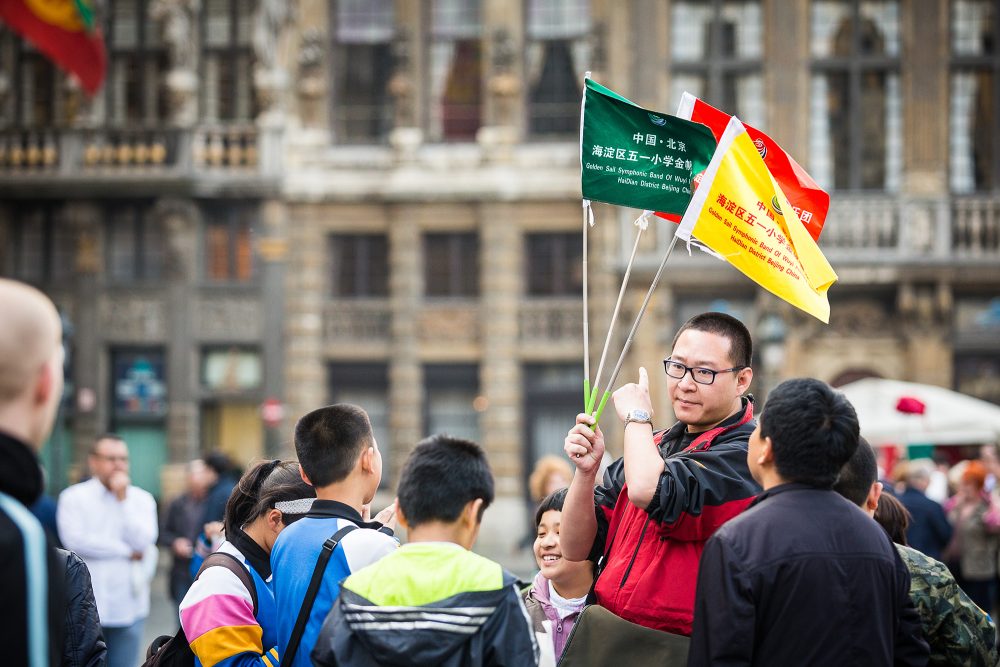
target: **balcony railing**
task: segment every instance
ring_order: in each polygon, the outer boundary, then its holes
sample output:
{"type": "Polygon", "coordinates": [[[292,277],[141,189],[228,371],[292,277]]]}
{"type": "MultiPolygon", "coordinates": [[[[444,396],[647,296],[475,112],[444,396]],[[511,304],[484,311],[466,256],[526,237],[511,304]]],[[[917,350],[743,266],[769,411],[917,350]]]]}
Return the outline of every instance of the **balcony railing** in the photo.
{"type": "Polygon", "coordinates": [[[385,342],[391,338],[391,315],[388,301],[383,299],[363,300],[337,299],[327,302],[324,309],[323,330],[324,339],[329,342],[352,341],[385,342]]]}
{"type": "Polygon", "coordinates": [[[115,174],[140,174],[147,177],[192,175],[199,173],[246,175],[263,175],[264,139],[255,125],[200,126],[191,130],[169,129],[70,129],[35,131],[25,130],[0,130],[0,174],[29,177],[33,175],[82,177],[115,174]]]}
{"type": "Polygon", "coordinates": [[[527,299],[521,301],[519,318],[520,340],[526,343],[551,343],[582,340],[582,302],[578,299],[527,299]]]}
{"type": "MultiPolygon", "coordinates": [[[[945,264],[956,261],[977,262],[1000,262],[1000,197],[893,198],[882,196],[839,196],[835,194],[820,239],[820,248],[835,267],[839,265],[924,263],[929,264],[945,264]]],[[[675,229],[674,225],[657,221],[649,229],[655,240],[637,254],[636,265],[650,270],[659,264],[675,229]]],[[[624,238],[632,238],[634,233],[631,226],[636,214],[629,210],[621,210],[620,223],[624,238]]],[[[682,261],[702,263],[720,261],[694,249],[691,256],[682,261]]],[[[619,261],[623,268],[631,248],[630,244],[623,244],[619,261]]],[[[687,255],[680,243],[674,255],[687,255]]]]}

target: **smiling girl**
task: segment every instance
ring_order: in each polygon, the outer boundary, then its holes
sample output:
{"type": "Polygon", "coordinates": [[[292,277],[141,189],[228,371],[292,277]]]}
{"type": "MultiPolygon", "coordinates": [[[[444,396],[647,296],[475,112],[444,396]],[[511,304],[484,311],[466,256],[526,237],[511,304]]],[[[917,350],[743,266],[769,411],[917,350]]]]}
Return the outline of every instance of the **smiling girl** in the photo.
{"type": "Polygon", "coordinates": [[[563,504],[568,490],[562,489],[553,493],[543,500],[536,512],[536,537],[533,547],[535,558],[540,570],[531,587],[524,593],[524,601],[536,633],[550,632],[556,661],[560,656],[576,620],[585,605],[587,596],[593,583],[595,563],[590,560],[579,562],[568,561],[563,557],[560,545],[560,527],[563,504]],[[549,622],[550,630],[543,624],[549,622]]]}

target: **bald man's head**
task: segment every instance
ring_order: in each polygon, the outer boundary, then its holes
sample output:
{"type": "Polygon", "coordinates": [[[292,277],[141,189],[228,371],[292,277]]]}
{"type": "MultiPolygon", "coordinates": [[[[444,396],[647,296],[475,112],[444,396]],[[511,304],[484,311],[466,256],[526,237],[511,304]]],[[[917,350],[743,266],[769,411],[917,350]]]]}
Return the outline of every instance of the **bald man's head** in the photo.
{"type": "Polygon", "coordinates": [[[39,446],[49,431],[62,390],[62,328],[58,312],[50,299],[37,289],[16,281],[0,278],[0,408],[1,427],[39,446]]]}

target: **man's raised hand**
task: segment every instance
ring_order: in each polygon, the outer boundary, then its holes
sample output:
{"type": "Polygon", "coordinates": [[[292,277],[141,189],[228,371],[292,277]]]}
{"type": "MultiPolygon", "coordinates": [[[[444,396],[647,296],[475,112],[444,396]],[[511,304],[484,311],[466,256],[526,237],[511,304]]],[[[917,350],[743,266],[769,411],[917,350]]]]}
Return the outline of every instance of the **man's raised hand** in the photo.
{"type": "Polygon", "coordinates": [[[613,397],[617,414],[623,422],[632,410],[645,410],[652,418],[653,412],[649,391],[649,385],[648,374],[644,367],[639,367],[639,383],[631,383],[624,385],[614,392],[613,397]]]}
{"type": "Polygon", "coordinates": [[[599,467],[605,451],[605,445],[603,435],[593,416],[585,413],[577,414],[577,423],[568,433],[564,441],[564,450],[576,467],[579,472],[594,475],[599,467]]]}

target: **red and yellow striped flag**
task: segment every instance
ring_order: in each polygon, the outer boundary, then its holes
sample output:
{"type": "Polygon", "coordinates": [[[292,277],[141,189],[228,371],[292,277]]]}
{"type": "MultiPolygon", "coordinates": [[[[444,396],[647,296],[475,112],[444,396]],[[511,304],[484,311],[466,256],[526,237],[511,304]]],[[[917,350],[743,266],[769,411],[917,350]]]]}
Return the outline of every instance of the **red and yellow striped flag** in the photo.
{"type": "Polygon", "coordinates": [[[105,77],[106,56],[102,33],[96,24],[91,0],[0,0],[0,19],[66,71],[76,76],[85,91],[92,95],[98,91],[105,77]]]}
{"type": "Polygon", "coordinates": [[[826,323],[831,313],[826,291],[837,280],[837,276],[773,177],[742,123],[734,116],[719,141],[718,147],[681,221],[677,234],[680,239],[702,243],[768,291],[826,323]]]}

